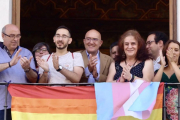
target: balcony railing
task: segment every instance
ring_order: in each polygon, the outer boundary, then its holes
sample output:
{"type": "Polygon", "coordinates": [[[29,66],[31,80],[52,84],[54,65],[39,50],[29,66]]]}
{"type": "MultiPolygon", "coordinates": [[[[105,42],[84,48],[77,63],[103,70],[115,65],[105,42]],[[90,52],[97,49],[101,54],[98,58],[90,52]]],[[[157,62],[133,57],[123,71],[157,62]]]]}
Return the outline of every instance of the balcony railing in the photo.
{"type": "MultiPolygon", "coordinates": [[[[46,86],[94,86],[94,84],[86,83],[73,83],[73,84],[71,83],[67,84],[69,83],[63,84],[55,84],[39,83],[10,83],[0,82],[0,85],[3,85],[8,86],[8,84],[12,84],[27,85],[31,85],[46,86]]],[[[178,89],[178,108],[177,106],[178,112],[178,119],[180,120],[180,83],[165,83],[164,86],[163,102],[163,120],[166,120],[166,110],[167,108],[165,102],[165,95],[166,97],[165,88],[168,86],[173,85],[177,85],[178,89]]],[[[4,120],[6,120],[7,108],[7,96],[8,90],[7,88],[9,87],[6,87],[5,101],[4,110],[4,120]]]]}

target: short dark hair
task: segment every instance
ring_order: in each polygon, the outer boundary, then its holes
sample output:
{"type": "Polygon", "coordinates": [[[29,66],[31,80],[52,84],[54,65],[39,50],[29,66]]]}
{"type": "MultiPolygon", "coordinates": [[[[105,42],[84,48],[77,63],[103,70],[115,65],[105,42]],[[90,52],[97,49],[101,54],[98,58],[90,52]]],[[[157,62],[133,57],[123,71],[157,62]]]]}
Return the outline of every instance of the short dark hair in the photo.
{"type": "Polygon", "coordinates": [[[110,53],[111,51],[114,46],[118,46],[118,41],[117,41],[113,43],[112,43],[110,47],[110,53]]]}
{"type": "MultiPolygon", "coordinates": [[[[69,28],[63,25],[59,26],[56,30],[56,31],[60,29],[64,29],[68,30],[70,36],[68,37],[71,37],[71,32],[69,28]]],[[[56,34],[56,33],[55,32],[55,34],[56,34]]]]}
{"type": "Polygon", "coordinates": [[[44,42],[39,42],[41,43],[37,43],[33,48],[32,52],[34,59],[36,68],[37,66],[37,62],[35,56],[35,54],[36,50],[40,49],[43,45],[44,46],[46,47],[48,52],[49,52],[50,55],[51,53],[51,52],[50,48],[48,44],[44,42]]]}
{"type": "Polygon", "coordinates": [[[148,36],[152,34],[156,35],[155,36],[155,41],[156,45],[160,40],[162,40],[164,45],[165,45],[168,40],[168,36],[163,32],[161,31],[153,31],[149,33],[148,36]]]}

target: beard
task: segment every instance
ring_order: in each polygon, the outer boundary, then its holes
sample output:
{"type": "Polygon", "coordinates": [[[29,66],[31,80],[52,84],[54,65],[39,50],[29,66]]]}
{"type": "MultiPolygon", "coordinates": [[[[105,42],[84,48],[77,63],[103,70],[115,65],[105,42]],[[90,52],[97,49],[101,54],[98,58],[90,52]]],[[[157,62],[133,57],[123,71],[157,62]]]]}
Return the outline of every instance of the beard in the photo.
{"type": "Polygon", "coordinates": [[[66,48],[67,46],[68,48],[68,43],[64,44],[63,42],[60,42],[64,45],[60,47],[57,47],[59,46],[55,43],[57,49],[61,50],[66,48]]]}

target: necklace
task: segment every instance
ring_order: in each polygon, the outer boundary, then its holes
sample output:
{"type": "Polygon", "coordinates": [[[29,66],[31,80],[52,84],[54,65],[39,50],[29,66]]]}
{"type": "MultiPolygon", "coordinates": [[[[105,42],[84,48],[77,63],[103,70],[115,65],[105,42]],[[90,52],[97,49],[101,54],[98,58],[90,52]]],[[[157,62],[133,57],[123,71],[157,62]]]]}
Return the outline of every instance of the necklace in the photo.
{"type": "MultiPolygon", "coordinates": [[[[134,67],[135,63],[136,65],[137,59],[132,66],[129,65],[131,68],[134,67]]],[[[125,61],[126,66],[127,64],[126,59],[125,61]]]]}

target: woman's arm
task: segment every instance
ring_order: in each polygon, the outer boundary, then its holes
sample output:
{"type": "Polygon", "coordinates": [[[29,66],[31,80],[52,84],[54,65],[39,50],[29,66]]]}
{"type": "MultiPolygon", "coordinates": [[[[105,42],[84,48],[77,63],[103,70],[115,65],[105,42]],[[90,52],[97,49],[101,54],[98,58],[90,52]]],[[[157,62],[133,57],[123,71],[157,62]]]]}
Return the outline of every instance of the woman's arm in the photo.
{"type": "MultiPolygon", "coordinates": [[[[142,73],[143,71],[143,78],[142,79],[148,82],[151,82],[154,76],[154,72],[153,61],[149,59],[150,60],[146,60],[145,63],[144,67],[142,73]]],[[[135,79],[137,79],[136,76],[135,79]]]]}
{"type": "Polygon", "coordinates": [[[168,49],[166,55],[169,62],[170,65],[171,63],[171,65],[178,80],[180,83],[180,70],[176,62],[174,61],[178,61],[179,58],[175,58],[173,57],[174,53],[173,55],[173,50],[172,49],[168,49]]]}
{"type": "Polygon", "coordinates": [[[108,75],[106,81],[107,82],[115,82],[114,79],[115,73],[116,75],[115,62],[112,62],[110,66],[108,75]]]}
{"type": "Polygon", "coordinates": [[[164,66],[161,65],[160,69],[158,70],[154,77],[152,81],[155,82],[160,82],[161,81],[164,69],[164,66]]]}

